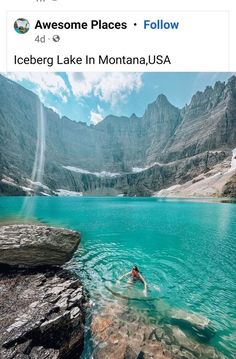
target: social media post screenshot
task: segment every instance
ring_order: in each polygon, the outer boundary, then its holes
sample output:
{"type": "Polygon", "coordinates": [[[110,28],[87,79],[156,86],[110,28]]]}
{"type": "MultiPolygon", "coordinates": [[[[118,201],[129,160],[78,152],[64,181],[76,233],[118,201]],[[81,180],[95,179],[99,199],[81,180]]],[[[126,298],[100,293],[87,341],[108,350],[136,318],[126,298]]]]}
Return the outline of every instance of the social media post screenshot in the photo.
{"type": "Polygon", "coordinates": [[[130,13],[120,12],[93,13],[89,12],[79,13],[71,12],[44,13],[34,12],[26,13],[28,18],[21,18],[19,12],[9,12],[7,23],[7,71],[57,71],[61,71],[63,66],[72,72],[78,69],[84,71],[146,71],[179,71],[190,71],[194,68],[198,68],[198,71],[225,71],[229,65],[229,42],[228,11],[213,12],[210,17],[208,12],[200,11],[198,12],[134,12],[130,13]],[[191,41],[189,41],[189,32],[191,32],[191,41]],[[13,23],[15,31],[12,31],[13,23]]]}
{"type": "Polygon", "coordinates": [[[233,1],[200,1],[196,5],[184,0],[159,3],[152,1],[141,4],[122,1],[117,5],[107,1],[81,3],[70,0],[10,1],[1,5],[0,22],[0,316],[0,357],[4,359],[206,359],[234,359],[236,355],[236,103],[236,51],[234,41],[236,26],[236,9],[233,1]]]}

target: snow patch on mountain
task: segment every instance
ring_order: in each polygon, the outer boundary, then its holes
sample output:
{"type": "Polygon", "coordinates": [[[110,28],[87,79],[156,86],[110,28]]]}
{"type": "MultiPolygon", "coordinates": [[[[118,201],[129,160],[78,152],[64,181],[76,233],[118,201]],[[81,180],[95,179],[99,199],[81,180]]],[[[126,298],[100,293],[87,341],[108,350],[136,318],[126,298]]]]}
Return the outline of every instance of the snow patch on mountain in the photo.
{"type": "Polygon", "coordinates": [[[133,167],[132,170],[133,173],[139,173],[144,171],[155,166],[156,165],[163,165],[159,162],[155,162],[151,164],[142,168],[143,167],[133,167]]]}
{"type": "Polygon", "coordinates": [[[132,169],[133,174],[134,173],[138,173],[144,171],[145,171],[146,168],[134,167],[132,169]]]}
{"type": "Polygon", "coordinates": [[[3,179],[1,179],[1,182],[9,185],[16,186],[17,186],[16,182],[14,181],[15,180],[7,176],[3,175],[3,179]]]}
{"type": "Polygon", "coordinates": [[[83,193],[82,192],[68,191],[70,190],[61,189],[57,189],[54,193],[59,196],[68,196],[70,197],[75,196],[79,197],[83,196],[83,193]]]}
{"type": "Polygon", "coordinates": [[[28,193],[32,193],[33,191],[33,189],[28,187],[23,186],[19,186],[24,192],[28,193]]]}
{"type": "Polygon", "coordinates": [[[116,173],[107,171],[95,172],[91,172],[87,170],[76,167],[70,166],[61,166],[64,168],[70,171],[83,174],[88,174],[95,175],[95,176],[104,178],[105,177],[115,177],[121,175],[120,173],[116,173]]]}
{"type": "Polygon", "coordinates": [[[231,170],[236,168],[236,149],[235,147],[232,151],[231,167],[230,170],[231,168],[231,170]]]}
{"type": "Polygon", "coordinates": [[[40,187],[47,190],[50,190],[48,186],[45,185],[40,182],[37,181],[35,182],[30,179],[27,179],[27,180],[30,184],[32,187],[40,187]]]}

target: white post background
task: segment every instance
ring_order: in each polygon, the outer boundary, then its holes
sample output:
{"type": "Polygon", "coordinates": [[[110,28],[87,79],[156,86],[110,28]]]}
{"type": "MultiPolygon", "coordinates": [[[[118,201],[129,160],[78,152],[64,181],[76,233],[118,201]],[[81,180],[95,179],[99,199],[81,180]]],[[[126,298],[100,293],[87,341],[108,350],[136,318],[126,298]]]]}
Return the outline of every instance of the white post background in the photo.
{"type": "Polygon", "coordinates": [[[232,72],[236,70],[236,48],[234,44],[234,35],[236,31],[236,2],[232,0],[219,1],[205,0],[200,0],[196,3],[185,0],[158,2],[151,0],[145,3],[122,0],[115,4],[107,0],[89,0],[85,2],[74,0],[45,0],[45,2],[38,2],[34,0],[9,0],[1,3],[0,24],[0,38],[1,44],[0,71],[228,71],[232,72]],[[13,65],[14,55],[21,56],[30,56],[55,56],[60,53],[62,57],[70,55],[84,57],[85,54],[96,57],[98,55],[123,56],[143,56],[159,54],[169,54],[172,65],[133,66],[129,65],[88,66],[74,65],[70,66],[62,65],[50,67],[46,66],[13,65]],[[127,21],[130,25],[128,30],[103,31],[75,30],[45,30],[37,31],[33,29],[35,21],[39,19],[43,21],[80,21],[93,18],[99,18],[111,21],[127,21]],[[163,19],[169,21],[179,21],[180,25],[179,30],[175,31],[166,30],[143,30],[143,22],[144,18],[152,20],[163,19]],[[26,17],[32,25],[30,31],[24,35],[17,34],[13,28],[13,24],[17,17],[26,17]],[[44,35],[48,38],[57,33],[62,37],[60,43],[54,43],[51,39],[44,44],[39,44],[33,40],[38,35],[44,35]],[[137,27],[131,26],[135,22],[139,23],[137,27]]]}

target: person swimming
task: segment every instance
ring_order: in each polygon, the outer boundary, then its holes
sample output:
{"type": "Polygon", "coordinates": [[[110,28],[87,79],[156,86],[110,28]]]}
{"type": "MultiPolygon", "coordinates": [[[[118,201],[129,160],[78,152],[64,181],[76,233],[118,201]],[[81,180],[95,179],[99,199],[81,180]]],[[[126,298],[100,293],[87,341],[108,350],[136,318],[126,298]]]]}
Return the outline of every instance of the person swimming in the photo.
{"type": "Polygon", "coordinates": [[[127,277],[130,277],[127,283],[128,284],[130,285],[136,283],[134,282],[138,281],[138,280],[142,282],[144,286],[144,288],[143,292],[146,297],[147,293],[147,284],[144,278],[141,274],[137,266],[136,265],[132,267],[131,271],[126,273],[119,278],[117,282],[119,283],[121,280],[127,277]]]}

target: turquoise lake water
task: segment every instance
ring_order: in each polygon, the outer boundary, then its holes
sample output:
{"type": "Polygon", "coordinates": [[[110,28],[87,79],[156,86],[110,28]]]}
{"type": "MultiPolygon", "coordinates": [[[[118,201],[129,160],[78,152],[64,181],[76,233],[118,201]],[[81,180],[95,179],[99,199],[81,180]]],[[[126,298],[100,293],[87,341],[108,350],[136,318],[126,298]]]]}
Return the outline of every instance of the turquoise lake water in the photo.
{"type": "MultiPolygon", "coordinates": [[[[150,306],[151,301],[155,302],[156,298],[161,298],[161,302],[168,308],[182,309],[201,315],[210,319],[216,333],[210,340],[208,344],[215,347],[229,358],[236,358],[236,203],[207,202],[184,200],[171,200],[152,198],[117,198],[33,197],[28,199],[23,212],[22,208],[25,198],[17,197],[1,197],[0,202],[0,219],[4,222],[19,215],[24,216],[26,212],[36,221],[78,230],[82,233],[82,239],[80,247],[71,264],[71,268],[79,273],[91,294],[96,306],[103,305],[116,299],[115,291],[121,294],[122,287],[115,288],[114,283],[119,276],[128,271],[133,264],[137,264],[148,283],[149,289],[146,309],[144,300],[142,305],[144,311],[150,308],[155,308],[155,303],[150,306]]],[[[136,288],[132,291],[123,290],[122,295],[142,297],[142,289],[136,288]]]]}

